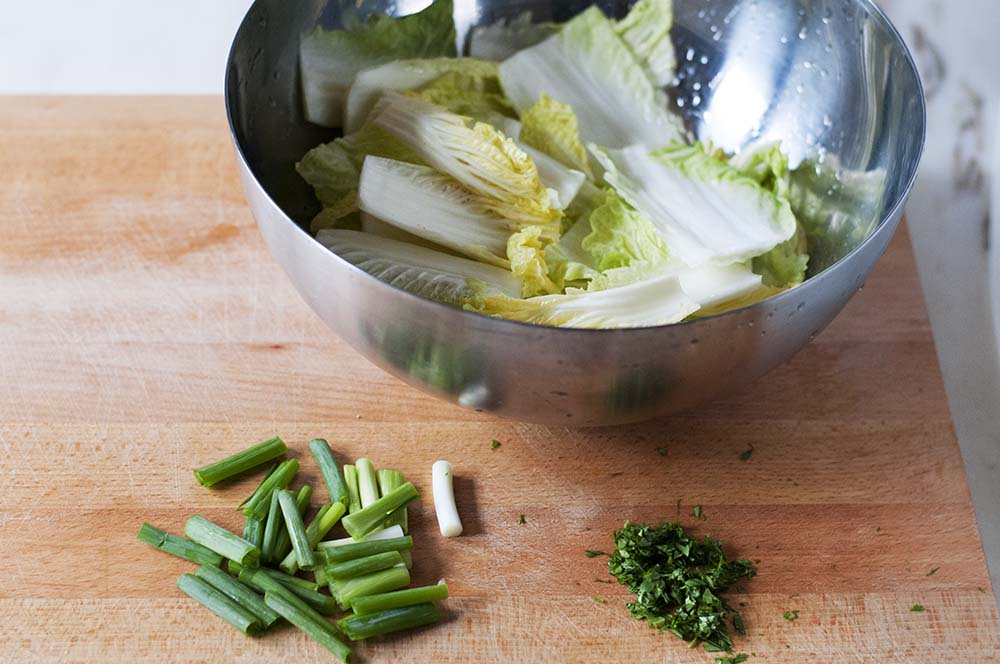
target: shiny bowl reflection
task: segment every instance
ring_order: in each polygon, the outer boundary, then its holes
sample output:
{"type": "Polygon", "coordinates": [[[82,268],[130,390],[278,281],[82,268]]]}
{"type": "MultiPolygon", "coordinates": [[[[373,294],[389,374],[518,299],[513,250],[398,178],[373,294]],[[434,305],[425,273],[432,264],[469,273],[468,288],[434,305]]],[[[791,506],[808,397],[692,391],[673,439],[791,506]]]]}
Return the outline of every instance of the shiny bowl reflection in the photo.
{"type": "MultiPolygon", "coordinates": [[[[600,425],[626,422],[676,412],[745,385],[789,359],[831,322],[862,284],[895,232],[920,160],[925,132],[925,107],[920,81],[909,52],[888,19],[868,0],[676,0],[675,41],[679,62],[678,85],[670,91],[671,100],[696,136],[732,152],[759,140],[780,140],[800,168],[793,182],[794,208],[810,234],[810,277],[802,286],[748,308],[685,324],[630,330],[574,330],[538,327],[480,316],[418,298],[371,277],[328,251],[303,230],[319,208],[313,194],[293,170],[294,163],[309,149],[335,135],[303,121],[298,88],[297,51],[299,35],[318,24],[337,28],[348,13],[411,13],[427,2],[327,2],[323,0],[256,0],[234,39],[227,72],[226,103],[247,199],[269,248],[306,301],[331,328],[374,363],[413,385],[467,407],[521,420],[563,425],[600,425]]],[[[456,19],[461,36],[472,26],[531,11],[536,21],[567,21],[591,2],[456,0],[456,19]]],[[[625,15],[630,2],[598,2],[610,15],[625,15]]]]}

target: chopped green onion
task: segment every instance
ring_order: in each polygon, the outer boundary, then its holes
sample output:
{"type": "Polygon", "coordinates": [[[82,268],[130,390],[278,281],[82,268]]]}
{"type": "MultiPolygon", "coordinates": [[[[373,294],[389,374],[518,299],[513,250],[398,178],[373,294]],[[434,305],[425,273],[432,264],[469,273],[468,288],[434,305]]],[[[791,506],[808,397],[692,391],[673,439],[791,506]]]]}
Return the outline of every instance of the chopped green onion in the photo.
{"type": "MultiPolygon", "coordinates": [[[[330,531],[346,510],[346,505],[338,501],[332,504],[324,504],[305,530],[311,548],[315,548],[323,537],[330,531]]],[[[292,550],[278,566],[288,574],[295,574],[299,568],[297,558],[292,550]]]]}
{"type": "MultiPolygon", "coordinates": [[[[365,536],[361,541],[370,541],[403,537],[404,535],[400,526],[396,525],[391,527],[376,531],[365,536]]],[[[348,544],[354,544],[359,542],[352,537],[348,537],[325,541],[318,544],[319,548],[323,548],[336,547],[348,544]]]]}
{"type": "MultiPolygon", "coordinates": [[[[405,483],[403,474],[399,471],[387,469],[382,469],[377,472],[380,495],[384,496],[405,483]]],[[[408,530],[408,510],[404,507],[395,511],[386,519],[385,524],[387,528],[393,525],[399,525],[405,534],[408,530]]]]}
{"type": "Polygon", "coordinates": [[[272,491],[286,488],[291,482],[298,470],[299,466],[298,461],[294,459],[288,459],[280,464],[274,472],[265,479],[243,509],[244,515],[251,515],[262,519],[266,517],[272,491]]]}
{"type": "Polygon", "coordinates": [[[246,498],[239,504],[238,508],[242,509],[243,507],[255,497],[270,477],[281,464],[281,462],[274,462],[269,469],[261,481],[261,483],[257,486],[252,494],[246,498]]]}
{"type": "Polygon", "coordinates": [[[280,510],[279,496],[282,490],[280,489],[275,489],[270,496],[270,504],[265,524],[264,531],[263,540],[261,548],[261,558],[264,563],[268,563],[273,560],[279,537],[284,525],[280,510]]]}
{"type": "Polygon", "coordinates": [[[345,485],[348,496],[348,513],[352,514],[361,510],[361,505],[359,491],[359,480],[357,467],[353,465],[343,465],[343,472],[345,485]]]}
{"type": "MultiPolygon", "coordinates": [[[[287,555],[292,552],[292,546],[289,532],[286,526],[279,534],[275,547],[273,562],[280,561],[287,555]]],[[[296,508],[301,519],[309,508],[309,504],[312,493],[312,488],[308,485],[304,485],[294,499],[296,508]]]]}
{"type": "Polygon", "coordinates": [[[343,581],[330,580],[330,589],[337,599],[342,610],[346,610],[354,599],[364,596],[388,592],[406,587],[410,581],[409,571],[404,567],[393,567],[343,581]]]}
{"type": "Polygon", "coordinates": [[[190,539],[227,558],[245,566],[258,564],[261,556],[260,549],[249,542],[199,515],[189,517],[185,525],[185,533],[190,539]]]}
{"type": "Polygon", "coordinates": [[[177,581],[177,587],[183,592],[207,608],[221,618],[245,634],[252,635],[259,633],[262,627],[261,623],[255,615],[235,602],[220,591],[192,574],[184,574],[177,581]]]}
{"type": "Polygon", "coordinates": [[[316,559],[307,538],[304,524],[295,499],[291,493],[282,490],[279,494],[279,501],[285,524],[286,530],[290,536],[293,550],[300,567],[307,570],[314,568],[316,564],[316,559]]]}
{"type": "Polygon", "coordinates": [[[166,532],[145,522],[141,527],[137,536],[139,540],[167,553],[199,564],[221,566],[223,558],[219,554],[199,544],[166,532]]]}
{"type": "Polygon", "coordinates": [[[319,591],[320,586],[317,582],[313,582],[287,574],[281,571],[264,567],[259,568],[266,574],[272,578],[282,583],[291,589],[294,586],[315,592],[319,591]]]}
{"type": "Polygon", "coordinates": [[[264,598],[265,603],[290,623],[305,633],[344,662],[348,662],[352,650],[334,635],[332,626],[324,620],[316,620],[307,613],[302,611],[300,606],[288,601],[287,597],[267,591],[264,598]]]}
{"type": "Polygon", "coordinates": [[[363,541],[331,547],[324,546],[325,543],[320,543],[319,553],[326,563],[339,563],[366,557],[391,551],[404,551],[412,548],[413,542],[411,535],[395,538],[363,541]]]}
{"type": "Polygon", "coordinates": [[[316,583],[322,586],[326,586],[328,583],[328,579],[323,568],[318,566],[314,571],[314,576],[316,583]]]}
{"type": "Polygon", "coordinates": [[[194,575],[218,590],[256,617],[264,630],[270,627],[281,617],[263,603],[263,599],[248,587],[216,567],[212,566],[201,566],[195,571],[194,575]]]}
{"type": "Polygon", "coordinates": [[[439,622],[441,618],[440,610],[433,604],[425,603],[368,614],[352,615],[338,621],[338,628],[353,641],[359,640],[423,626],[439,622]]]}
{"type": "Polygon", "coordinates": [[[454,495],[451,463],[445,460],[438,460],[432,466],[432,492],[434,507],[441,535],[445,537],[456,537],[462,534],[463,529],[457,509],[454,495]]]}
{"type": "Polygon", "coordinates": [[[337,603],[335,598],[297,586],[286,585],[268,575],[262,568],[243,568],[239,574],[239,580],[260,592],[271,592],[289,597],[291,601],[298,602],[304,609],[314,613],[318,620],[322,620],[321,614],[331,615],[336,611],[337,603]]]}
{"type": "Polygon", "coordinates": [[[260,548],[262,544],[264,531],[264,520],[251,516],[246,516],[243,531],[243,539],[260,548]]]}
{"type": "Polygon", "coordinates": [[[325,570],[328,580],[340,581],[365,575],[399,565],[403,565],[403,558],[397,550],[326,566],[325,570]]]}
{"type": "Polygon", "coordinates": [[[348,502],[347,488],[340,474],[332,452],[326,440],[320,439],[315,439],[310,442],[309,447],[316,460],[328,489],[331,502],[340,502],[346,506],[348,502]]]}
{"type": "Polygon", "coordinates": [[[358,475],[359,496],[361,507],[365,508],[369,506],[379,499],[379,492],[376,472],[373,464],[370,459],[364,458],[356,460],[356,467],[358,475]]]}
{"type": "Polygon", "coordinates": [[[201,486],[209,487],[281,456],[287,452],[287,446],[278,436],[266,441],[230,456],[224,459],[195,470],[194,475],[201,486]]]}
{"type": "Polygon", "coordinates": [[[407,482],[363,509],[343,518],[343,525],[346,531],[357,540],[382,526],[387,516],[396,510],[408,504],[419,497],[419,494],[411,482],[407,482]]]}
{"type": "Polygon", "coordinates": [[[351,603],[351,607],[356,614],[367,614],[392,609],[400,608],[444,599],[448,598],[448,588],[446,584],[440,583],[435,585],[407,589],[355,598],[351,603]]]}

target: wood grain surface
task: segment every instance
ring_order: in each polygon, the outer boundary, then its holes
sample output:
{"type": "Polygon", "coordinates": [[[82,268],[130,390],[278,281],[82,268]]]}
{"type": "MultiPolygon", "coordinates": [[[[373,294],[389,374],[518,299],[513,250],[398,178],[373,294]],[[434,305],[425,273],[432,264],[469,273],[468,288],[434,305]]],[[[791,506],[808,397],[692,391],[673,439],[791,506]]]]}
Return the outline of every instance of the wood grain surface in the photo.
{"type": "Polygon", "coordinates": [[[236,529],[242,522],[234,507],[258,480],[254,476],[210,491],[196,485],[189,469],[279,433],[302,462],[301,479],[317,485],[317,470],[305,447],[310,437],[327,437],[342,460],[367,454],[378,465],[399,468],[429,497],[430,465],[438,457],[452,460],[466,535],[449,541],[438,536],[429,499],[411,509],[416,583],[447,579],[453,592],[445,625],[357,648],[360,662],[714,662],[713,657],[629,619],[623,589],[609,582],[604,558],[586,559],[585,549],[610,548],[610,532],[625,521],[675,519],[679,497],[683,523],[729,541],[732,554],[760,559],[759,574],[733,601],[744,602],[748,636],[735,644],[755,662],[1000,662],[1000,627],[907,237],[902,230],[869,282],[834,325],[788,364],[734,396],[681,416],[623,428],[583,430],[526,425],[468,412],[425,396],[374,368],[334,337],[297,296],[263,246],[239,187],[220,98],[6,98],[0,106],[0,141],[6,166],[0,192],[0,634],[0,660],[14,662],[226,662],[327,661],[326,653],[297,631],[283,628],[256,640],[245,638],[179,594],[173,581],[193,566],[153,550],[134,538],[144,519],[178,533],[187,515],[198,512],[236,529]],[[690,516],[694,504],[703,504],[705,521],[690,516]],[[801,618],[787,622],[781,612],[795,609],[801,618]],[[749,462],[738,456],[753,444],[749,462]]]}

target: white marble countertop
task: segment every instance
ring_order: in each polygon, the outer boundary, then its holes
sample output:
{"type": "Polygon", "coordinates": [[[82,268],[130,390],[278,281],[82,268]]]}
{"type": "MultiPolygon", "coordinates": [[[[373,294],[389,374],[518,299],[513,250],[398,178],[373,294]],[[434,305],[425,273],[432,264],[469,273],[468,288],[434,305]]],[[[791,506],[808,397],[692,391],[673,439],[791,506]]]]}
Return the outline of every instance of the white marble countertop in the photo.
{"type": "MultiPolygon", "coordinates": [[[[1000,223],[990,228],[989,192],[992,185],[997,197],[994,209],[1000,209],[1000,184],[991,184],[991,171],[1000,181],[1000,142],[991,136],[1000,133],[1000,0],[881,0],[883,5],[914,52],[927,88],[929,113],[928,147],[907,214],[958,438],[961,445],[995,589],[1000,589],[1000,418],[1000,362],[996,335],[1000,327],[1000,273],[998,254],[989,248],[1000,246],[1000,223]]],[[[138,0],[53,0],[11,4],[0,27],[0,94],[19,93],[65,94],[220,93],[229,42],[251,0],[175,0],[167,4],[138,0]]]]}

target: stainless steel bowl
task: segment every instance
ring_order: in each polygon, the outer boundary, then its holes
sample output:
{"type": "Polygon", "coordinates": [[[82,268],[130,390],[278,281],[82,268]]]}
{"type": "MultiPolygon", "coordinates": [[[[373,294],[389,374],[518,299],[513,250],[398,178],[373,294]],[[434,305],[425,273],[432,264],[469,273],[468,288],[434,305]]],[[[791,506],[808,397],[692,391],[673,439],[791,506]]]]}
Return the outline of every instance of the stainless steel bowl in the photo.
{"type": "MultiPolygon", "coordinates": [[[[337,28],[347,12],[412,13],[427,1],[256,0],[234,39],[227,72],[226,101],[246,197],[270,249],[307,302],[331,328],[374,363],[413,385],[467,407],[521,420],[564,425],[604,425],[638,420],[679,411],[749,383],[790,358],[829,324],[861,285],[894,234],[922,152],[925,130],[924,94],[913,62],[897,31],[870,0],[676,0],[675,38],[681,81],[670,97],[698,137],[733,151],[756,140],[781,139],[794,160],[808,159],[796,182],[800,214],[807,218],[812,258],[809,278],[802,286],[754,306],[686,324],[630,330],[576,330],[539,327],[480,316],[416,297],[377,280],[331,253],[303,230],[317,209],[313,195],[292,167],[305,152],[334,134],[303,122],[298,83],[297,50],[300,34],[318,24],[337,28]]],[[[455,0],[460,36],[471,27],[531,10],[535,20],[568,20],[591,2],[455,0]]],[[[631,2],[598,2],[610,15],[623,16],[631,2]]]]}

